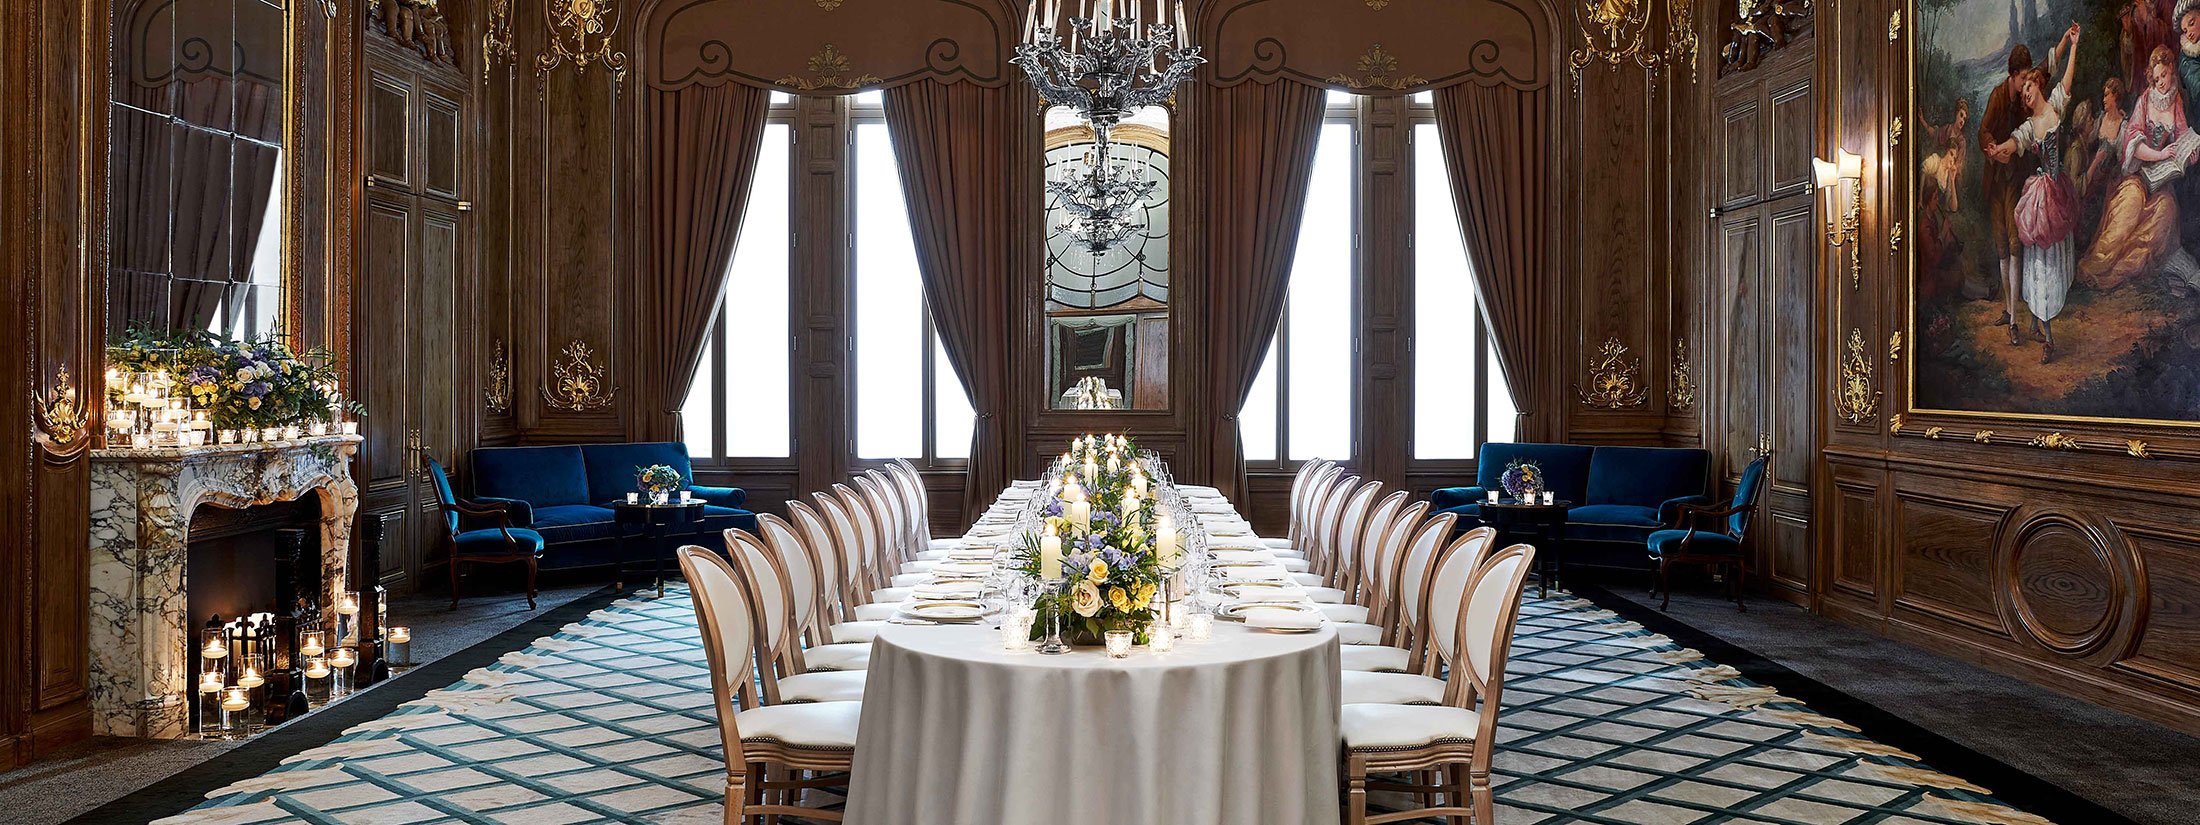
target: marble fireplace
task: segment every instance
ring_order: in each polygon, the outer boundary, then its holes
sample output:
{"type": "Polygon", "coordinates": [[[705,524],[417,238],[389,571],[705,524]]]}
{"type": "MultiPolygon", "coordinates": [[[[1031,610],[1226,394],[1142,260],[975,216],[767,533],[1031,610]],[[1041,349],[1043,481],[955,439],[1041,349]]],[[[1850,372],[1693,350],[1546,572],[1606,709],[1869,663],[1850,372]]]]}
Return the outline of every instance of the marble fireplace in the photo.
{"type": "MultiPolygon", "coordinates": [[[[193,626],[186,610],[191,517],[200,505],[241,508],[318,496],[320,503],[320,570],[318,594],[323,614],[333,609],[334,595],[349,583],[347,567],[359,492],[348,467],[362,440],[356,435],[330,435],[278,442],[182,448],[106,449],[91,452],[90,685],[95,734],[177,739],[189,733],[190,680],[195,667],[193,626]]],[[[196,571],[202,575],[219,575],[223,571],[196,571]]]]}

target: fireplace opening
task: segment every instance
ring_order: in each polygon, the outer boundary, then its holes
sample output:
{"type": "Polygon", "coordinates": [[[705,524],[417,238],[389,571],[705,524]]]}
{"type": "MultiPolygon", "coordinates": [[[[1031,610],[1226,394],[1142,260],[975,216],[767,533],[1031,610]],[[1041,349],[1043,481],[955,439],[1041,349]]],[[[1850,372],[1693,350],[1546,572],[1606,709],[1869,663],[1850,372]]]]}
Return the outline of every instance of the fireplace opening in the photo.
{"type": "Polygon", "coordinates": [[[309,708],[306,657],[301,655],[299,629],[319,628],[320,514],[317,498],[308,498],[236,509],[202,505],[192,516],[186,589],[188,645],[184,661],[192,663],[190,715],[191,730],[206,738],[243,738],[302,714],[309,708]]]}

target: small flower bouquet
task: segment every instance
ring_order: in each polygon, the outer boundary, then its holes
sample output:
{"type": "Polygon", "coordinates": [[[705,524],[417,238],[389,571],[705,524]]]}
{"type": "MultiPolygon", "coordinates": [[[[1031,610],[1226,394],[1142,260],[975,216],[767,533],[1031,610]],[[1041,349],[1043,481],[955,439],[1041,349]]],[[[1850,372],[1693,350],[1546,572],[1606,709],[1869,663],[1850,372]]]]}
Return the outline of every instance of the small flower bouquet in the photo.
{"type": "Polygon", "coordinates": [[[683,481],[682,474],[667,465],[661,464],[635,468],[638,487],[648,494],[652,504],[662,504],[668,501],[671,492],[679,487],[683,481]]]}
{"type": "Polygon", "coordinates": [[[1515,499],[1526,500],[1538,494],[1545,488],[1546,478],[1539,464],[1532,461],[1515,459],[1508,463],[1500,479],[1503,490],[1515,499]]]}
{"type": "Polygon", "coordinates": [[[1065,640],[1072,644],[1101,645],[1105,631],[1126,629],[1134,634],[1134,643],[1144,644],[1154,615],[1151,605],[1168,573],[1157,553],[1155,501],[1144,494],[1145,474],[1130,458],[1130,441],[1111,436],[1107,446],[1096,446],[1090,438],[1074,441],[1059,485],[1041,512],[1047,533],[1027,535],[1016,560],[1019,573],[1043,582],[1049,543],[1054,543],[1063,586],[1042,595],[1034,606],[1038,613],[1032,639],[1043,638],[1055,615],[1062,617],[1065,640]]]}
{"type": "Polygon", "coordinates": [[[355,403],[345,404],[336,393],[337,373],[332,354],[319,348],[298,353],[274,337],[249,340],[230,339],[207,331],[160,333],[134,327],[107,346],[108,367],[125,373],[165,373],[180,391],[189,393],[194,408],[207,410],[214,426],[223,429],[253,429],[331,420],[340,409],[359,414],[364,410],[355,403]]]}

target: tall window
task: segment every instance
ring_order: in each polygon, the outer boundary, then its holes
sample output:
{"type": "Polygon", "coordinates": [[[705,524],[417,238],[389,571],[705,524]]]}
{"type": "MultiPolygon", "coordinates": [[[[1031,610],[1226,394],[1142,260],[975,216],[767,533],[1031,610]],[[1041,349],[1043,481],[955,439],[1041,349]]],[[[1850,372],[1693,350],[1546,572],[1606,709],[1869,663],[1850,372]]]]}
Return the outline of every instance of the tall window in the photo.
{"type": "Polygon", "coordinates": [[[729,264],[725,296],[681,412],[690,455],[717,458],[783,458],[792,455],[790,302],[792,141],[792,100],[781,106],[776,97],[763,139],[735,253],[729,264]]]}
{"type": "Polygon", "coordinates": [[[852,170],[853,260],[854,433],[856,456],[863,459],[908,458],[934,460],[967,458],[975,414],[930,320],[893,147],[876,93],[866,93],[853,100],[852,170]]]}
{"type": "Polygon", "coordinates": [[[1482,442],[1512,439],[1516,412],[1480,311],[1473,270],[1465,250],[1447,167],[1432,111],[1416,105],[1411,134],[1413,207],[1414,403],[1413,458],[1418,459],[1472,459],[1482,442]]]}
{"type": "Polygon", "coordinates": [[[1302,461],[1311,458],[1349,459],[1353,454],[1354,354],[1353,330],[1355,269],[1354,252],[1354,125],[1349,115],[1352,96],[1331,92],[1332,115],[1321,127],[1291,270],[1286,303],[1277,334],[1240,416],[1240,434],[1248,462],[1302,461]]]}

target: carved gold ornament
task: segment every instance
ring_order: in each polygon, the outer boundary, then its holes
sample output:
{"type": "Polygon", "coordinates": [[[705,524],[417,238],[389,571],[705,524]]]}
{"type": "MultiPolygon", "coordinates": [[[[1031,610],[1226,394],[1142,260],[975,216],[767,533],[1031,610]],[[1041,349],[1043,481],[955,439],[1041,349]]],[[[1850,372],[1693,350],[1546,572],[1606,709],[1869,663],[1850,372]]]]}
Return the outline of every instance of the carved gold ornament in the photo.
{"type": "Polygon", "coordinates": [[[777,79],[773,83],[804,91],[812,91],[824,89],[852,89],[883,82],[881,78],[868,74],[854,75],[849,59],[839,51],[834,44],[826,43],[821,50],[806,61],[807,70],[813,77],[805,78],[792,74],[777,79]]]}
{"type": "Polygon", "coordinates": [[[576,339],[568,344],[561,352],[561,360],[552,366],[553,386],[540,388],[545,402],[555,409],[571,412],[584,412],[610,407],[619,388],[608,385],[607,369],[595,363],[593,350],[586,342],[576,339]]]}
{"type": "Polygon", "coordinates": [[[1669,391],[1669,403],[1673,410],[1684,412],[1692,410],[1696,402],[1696,387],[1693,382],[1688,349],[1686,340],[1677,338],[1675,342],[1674,357],[1671,378],[1672,385],[1669,391]]]}
{"type": "Polygon", "coordinates": [[[1889,233],[1890,254],[1899,254],[1904,233],[1903,226],[1900,222],[1895,222],[1890,226],[1889,233]]]}
{"type": "Polygon", "coordinates": [[[56,369],[51,388],[42,396],[36,393],[32,395],[33,405],[40,431],[38,435],[48,452],[60,455],[73,454],[84,446],[84,439],[88,432],[88,414],[86,405],[67,367],[63,365],[56,369]]]}
{"type": "Polygon", "coordinates": [[[2075,451],[2081,448],[2075,439],[2060,432],[2052,432],[2047,434],[2036,437],[2029,442],[2030,446],[2048,449],[2075,451]]]}
{"type": "Polygon", "coordinates": [[[615,86],[623,82],[627,66],[627,54],[613,49],[612,42],[620,19],[615,9],[616,0],[544,0],[549,50],[537,57],[538,96],[545,92],[548,72],[569,61],[583,75],[592,63],[600,63],[610,72],[615,86]]]}
{"type": "Polygon", "coordinates": [[[1361,74],[1358,78],[1341,73],[1328,77],[1326,81],[1354,89],[1379,89],[1396,91],[1428,83],[1426,79],[1417,75],[1398,73],[1398,61],[1379,43],[1371,45],[1370,49],[1358,58],[1355,69],[1361,74]]]}
{"type": "Polygon", "coordinates": [[[487,383],[483,389],[485,407],[490,413],[502,414],[510,411],[513,398],[508,349],[503,339],[495,339],[492,344],[492,352],[486,375],[487,383]]]}
{"type": "Polygon", "coordinates": [[[1608,409],[1621,409],[1641,406],[1646,402],[1647,391],[1639,384],[1640,360],[1627,358],[1628,348],[1615,336],[1607,339],[1600,347],[1598,353],[1587,361],[1586,384],[1575,386],[1581,401],[1585,406],[1608,409]]]}
{"type": "Polygon", "coordinates": [[[487,15],[482,38],[482,59],[484,78],[488,77],[492,67],[500,62],[508,67],[516,63],[516,51],[513,39],[511,12],[512,0],[489,0],[486,11],[487,15]]]}
{"type": "Polygon", "coordinates": [[[1390,4],[1391,0],[1364,0],[1366,6],[1373,10],[1381,10],[1385,8],[1390,4]]]}
{"type": "Polygon", "coordinates": [[[1945,428],[1941,426],[1933,426],[1927,428],[1923,434],[1925,438],[1938,440],[1944,432],[1945,428]]]}
{"type": "Polygon", "coordinates": [[[1888,361],[1893,362],[1900,361],[1904,343],[1903,331],[1895,331],[1890,337],[1888,348],[1888,361]]]}
{"type": "Polygon", "coordinates": [[[1836,412],[1851,424],[1860,424],[1875,418],[1882,393],[1873,389],[1873,366],[1869,360],[1865,340],[1860,329],[1852,328],[1847,344],[1847,354],[1840,363],[1840,384],[1836,404],[1836,412]]]}
{"type": "Polygon", "coordinates": [[[1698,39],[1694,30],[1692,0],[1665,0],[1663,26],[1652,22],[1655,0],[1582,0],[1576,11],[1583,43],[1568,54],[1567,63],[1576,95],[1580,92],[1581,69],[1600,60],[1614,71],[1625,60],[1645,69],[1654,88],[1658,72],[1685,63],[1691,83],[1697,82],[1698,39]],[[1662,37],[1663,45],[1651,42],[1662,37]]]}
{"type": "Polygon", "coordinates": [[[843,5],[843,0],[815,0],[816,6],[822,10],[829,12],[836,10],[843,5]]]}
{"type": "Polygon", "coordinates": [[[1891,13],[1888,26],[1888,39],[1890,43],[1899,40],[1902,24],[1902,13],[1899,8],[1891,13]]]}
{"type": "Polygon", "coordinates": [[[1899,146],[1902,139],[1904,130],[1904,121],[1902,117],[1898,116],[1891,121],[1889,129],[1889,135],[1890,145],[1899,146]]]}
{"type": "Polygon", "coordinates": [[[2126,439],[2126,451],[2129,456],[2150,459],[2154,457],[2150,452],[2148,443],[2142,440],[2132,439],[2126,439]]]}
{"type": "Polygon", "coordinates": [[[1889,433],[1900,433],[1904,424],[1904,416],[1898,413],[1891,416],[1889,428],[1889,433]]]}
{"type": "Polygon", "coordinates": [[[1991,444],[1995,435],[1994,430],[1979,430],[1973,434],[1972,440],[1977,443],[1986,444],[1991,444]]]}

